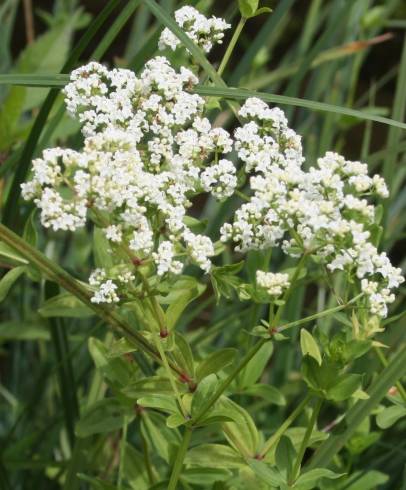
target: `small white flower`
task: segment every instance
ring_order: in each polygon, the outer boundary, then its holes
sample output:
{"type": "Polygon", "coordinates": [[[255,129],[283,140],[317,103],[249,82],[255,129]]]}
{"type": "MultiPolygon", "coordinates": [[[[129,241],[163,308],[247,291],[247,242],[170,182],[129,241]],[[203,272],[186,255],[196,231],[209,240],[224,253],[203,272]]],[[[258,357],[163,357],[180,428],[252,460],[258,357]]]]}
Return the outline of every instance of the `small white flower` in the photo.
{"type": "Polygon", "coordinates": [[[210,192],[218,199],[223,199],[232,195],[237,185],[237,180],[235,166],[231,161],[222,158],[218,163],[206,168],[201,174],[200,177],[202,185],[205,191],[210,192]]]}
{"type": "MultiPolygon", "coordinates": [[[[189,6],[185,6],[175,11],[175,19],[177,23],[193,41],[203,49],[207,54],[211,50],[214,44],[221,44],[224,36],[224,30],[229,29],[231,26],[222,19],[214,17],[207,18],[193,7],[189,6]]],[[[168,47],[174,51],[180,43],[179,39],[166,27],[161,34],[158,44],[160,50],[164,49],[168,47]]]]}
{"type": "Polygon", "coordinates": [[[256,280],[258,286],[265,289],[270,296],[277,297],[281,296],[284,290],[289,287],[290,283],[288,274],[284,273],[278,273],[266,272],[259,270],[256,273],[256,280]]]}
{"type": "Polygon", "coordinates": [[[121,227],[118,225],[111,225],[107,227],[106,227],[104,231],[107,239],[115,243],[118,243],[122,241],[123,236],[121,227]]]}
{"type": "Polygon", "coordinates": [[[160,277],[167,272],[171,272],[175,274],[180,274],[183,268],[183,264],[180,261],[174,260],[175,253],[174,249],[174,245],[168,241],[163,241],[159,246],[157,252],[154,252],[152,255],[157,265],[157,272],[160,277]]]}
{"type": "Polygon", "coordinates": [[[111,280],[109,279],[102,283],[101,283],[98,289],[91,298],[91,302],[96,304],[103,303],[111,304],[112,303],[116,303],[120,300],[116,292],[118,286],[111,280]]]}
{"type": "Polygon", "coordinates": [[[211,262],[208,258],[214,255],[214,247],[212,242],[209,237],[202,235],[195,235],[187,230],[185,230],[183,234],[183,238],[186,243],[188,252],[190,255],[192,260],[203,270],[208,273],[211,268],[211,262]]]}

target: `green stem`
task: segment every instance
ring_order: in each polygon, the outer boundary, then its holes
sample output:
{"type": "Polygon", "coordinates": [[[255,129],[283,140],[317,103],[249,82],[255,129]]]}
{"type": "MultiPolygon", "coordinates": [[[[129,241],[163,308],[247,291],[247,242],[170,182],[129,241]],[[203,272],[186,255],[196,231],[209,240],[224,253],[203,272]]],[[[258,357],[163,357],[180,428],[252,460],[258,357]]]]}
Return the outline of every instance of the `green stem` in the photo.
{"type": "Polygon", "coordinates": [[[237,189],[236,191],[235,189],[235,194],[245,201],[250,201],[250,197],[245,194],[241,191],[237,189]]]}
{"type": "Polygon", "coordinates": [[[185,420],[189,420],[190,416],[184,406],[182,399],[172,372],[170,367],[164,350],[161,344],[161,342],[153,326],[152,325],[151,331],[154,341],[163,362],[164,367],[166,371],[173,391],[177,399],[180,409],[185,420]]]}
{"type": "Polygon", "coordinates": [[[343,310],[349,306],[354,303],[364,295],[361,293],[356,296],[346,303],[332,308],[327,309],[323,311],[309,316],[302,319],[287,323],[277,328],[278,332],[282,332],[288,329],[310,322],[316,319],[322,318],[336,312],[343,310]]]}
{"type": "Polygon", "coordinates": [[[300,471],[301,466],[305,452],[309,444],[310,439],[318,417],[322,403],[322,399],[317,399],[313,412],[308,424],[307,428],[298,453],[296,461],[293,468],[291,477],[292,479],[292,484],[298,478],[300,471]]]}
{"type": "Polygon", "coordinates": [[[155,483],[153,471],[149,454],[148,445],[147,441],[142,432],[140,432],[144,457],[144,461],[147,472],[149,483],[151,486],[155,483]]]}
{"type": "Polygon", "coordinates": [[[199,412],[192,422],[195,426],[202,419],[224,392],[236,377],[239,373],[248,363],[254,356],[259,350],[269,339],[261,339],[250,349],[241,362],[241,363],[237,365],[226,379],[221,383],[219,387],[213,395],[204,403],[199,412]]]}
{"type": "MultiPolygon", "coordinates": [[[[379,347],[375,347],[374,349],[381,363],[385,369],[388,365],[388,362],[386,358],[379,347]]],[[[400,381],[394,384],[397,388],[404,402],[406,403],[406,391],[400,381]]]]}
{"type": "Polygon", "coordinates": [[[117,484],[118,490],[122,490],[122,485],[124,468],[124,464],[126,448],[127,431],[128,427],[128,420],[126,415],[124,418],[124,422],[120,444],[120,459],[117,484]]]}
{"type": "Polygon", "coordinates": [[[242,16],[235,30],[221,62],[217,72],[217,73],[221,77],[229,61],[233,51],[247,19],[242,16]]]}
{"type": "Polygon", "coordinates": [[[183,438],[179,447],[176,458],[173,468],[168,486],[168,490],[176,490],[180,474],[183,466],[183,462],[189,445],[192,433],[192,427],[185,427],[183,438]]]}
{"type": "MultiPolygon", "coordinates": [[[[50,260],[42,253],[30,245],[24,240],[4,225],[0,224],[0,239],[19,253],[42,272],[46,278],[56,283],[75,296],[93,311],[108,324],[122,333],[125,337],[142,351],[159,363],[163,365],[163,360],[153,346],[115,311],[108,306],[97,304],[91,302],[91,293],[87,288],[54,262],[50,260]]],[[[180,376],[182,372],[175,364],[171,363],[170,366],[180,376]]]]}
{"type": "Polygon", "coordinates": [[[262,459],[266,456],[266,455],[279,440],[284,433],[290,426],[298,416],[303,410],[311,399],[312,395],[308,394],[302,401],[295,409],[287,418],[278,429],[265,443],[261,452],[262,459]]]}

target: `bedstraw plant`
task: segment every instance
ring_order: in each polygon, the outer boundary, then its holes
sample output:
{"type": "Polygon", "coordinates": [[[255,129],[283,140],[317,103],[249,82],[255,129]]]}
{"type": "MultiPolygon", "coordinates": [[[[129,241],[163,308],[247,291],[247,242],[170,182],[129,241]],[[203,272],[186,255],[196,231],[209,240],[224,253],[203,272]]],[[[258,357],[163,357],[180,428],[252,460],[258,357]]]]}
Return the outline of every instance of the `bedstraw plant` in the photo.
{"type": "MultiPolygon", "coordinates": [[[[53,86],[36,117],[6,162],[12,176],[7,180],[0,234],[0,255],[7,270],[0,282],[0,296],[13,308],[0,333],[16,329],[34,344],[29,357],[45,362],[31,397],[22,409],[6,386],[0,388],[13,409],[0,426],[3,440],[0,462],[2,488],[187,489],[371,489],[390,481],[390,488],[405,488],[383,471],[385,430],[406,420],[406,393],[401,381],[406,369],[404,334],[395,342],[384,331],[402,318],[401,286],[404,281],[401,267],[394,266],[388,254],[393,245],[385,230],[392,226],[400,184],[389,162],[381,167],[346,157],[346,146],[327,134],[342,114],[350,128],[356,118],[367,119],[366,137],[370,142],[372,121],[389,124],[389,142],[397,148],[405,128],[400,110],[389,119],[377,113],[291,97],[314,62],[323,63],[309,43],[320,26],[311,26],[322,3],[314,0],[299,48],[299,65],[284,64],[288,79],[285,96],[228,87],[221,75],[228,73],[244,27],[258,16],[280,23],[294,2],[279,2],[274,12],[252,0],[239,0],[226,14],[228,20],[204,13],[188,3],[169,13],[153,0],[127,2],[89,62],[79,64],[81,53],[101,24],[111,16],[117,2],[111,1],[91,24],[59,75],[16,73],[0,76],[1,83],[12,85],[17,98],[53,86]],[[99,59],[137,7],[133,36],[143,29],[151,38],[144,64],[135,67],[141,49],[133,53],[135,63],[110,68],[99,59]],[[305,151],[312,120],[292,119],[292,104],[329,112],[322,143],[305,151]],[[21,433],[21,420],[38,410],[51,419],[45,433],[21,433]],[[45,345],[51,338],[57,361],[49,366],[45,345]],[[164,24],[163,30],[147,29],[153,15],[164,24]],[[62,120],[69,136],[51,134],[62,120]],[[206,58],[222,51],[217,69],[206,58]],[[32,481],[22,476],[28,467],[35,476],[32,481]],[[55,372],[59,385],[45,381],[55,372]],[[238,3],[240,22],[233,22],[238,3]],[[278,101],[290,107],[284,113],[278,101]]],[[[244,79],[237,66],[230,80],[244,79]]],[[[388,149],[396,164],[401,150],[388,149]]],[[[247,73],[244,84],[258,84],[247,73]]],[[[395,96],[404,104],[404,87],[395,96]]],[[[337,1],[325,9],[340,9],[337,1]]],[[[348,104],[355,97],[350,86],[348,104]]],[[[25,100],[24,112],[33,109],[25,100]]],[[[403,470],[399,461],[395,475],[403,470]]]]}

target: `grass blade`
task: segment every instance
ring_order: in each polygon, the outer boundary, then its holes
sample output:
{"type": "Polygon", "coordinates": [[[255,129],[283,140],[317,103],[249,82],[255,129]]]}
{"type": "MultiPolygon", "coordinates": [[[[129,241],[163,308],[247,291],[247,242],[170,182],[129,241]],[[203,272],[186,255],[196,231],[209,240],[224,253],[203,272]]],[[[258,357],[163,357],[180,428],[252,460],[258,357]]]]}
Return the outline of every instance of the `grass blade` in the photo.
{"type": "MultiPolygon", "coordinates": [[[[383,171],[383,175],[390,189],[392,188],[395,175],[396,177],[398,157],[399,152],[398,147],[401,137],[401,131],[396,127],[390,128],[387,140],[387,156],[384,163],[383,171]]],[[[405,119],[406,107],[406,34],[404,39],[402,55],[396,87],[396,90],[393,105],[392,118],[395,120],[402,121],[405,119]]]]}
{"type": "MultiPolygon", "coordinates": [[[[65,415],[66,427],[71,448],[73,448],[75,440],[74,428],[76,420],[79,414],[79,410],[72,364],[70,356],[68,339],[66,334],[66,330],[62,324],[60,319],[48,319],[52,341],[54,346],[56,359],[60,361],[58,365],[58,378],[63,410],[65,415]]],[[[49,299],[59,293],[59,287],[52,283],[46,281],[45,286],[45,299],[49,299]]]]}
{"type": "Polygon", "coordinates": [[[114,40],[119,32],[120,32],[133,14],[136,9],[140,3],[140,0],[130,0],[126,5],[119,15],[112,24],[107,33],[103,37],[103,38],[93,53],[90,59],[96,60],[100,60],[114,40]]]}
{"type": "Polygon", "coordinates": [[[60,88],[66,85],[69,81],[69,75],[63,74],[43,74],[45,75],[39,74],[40,75],[35,74],[31,75],[23,74],[0,74],[0,85],[15,85],[33,87],[46,87],[53,88],[55,87],[60,88]]]}
{"type": "MultiPolygon", "coordinates": [[[[362,120],[368,120],[392,126],[401,129],[406,129],[406,123],[359,110],[329,104],[295,97],[290,97],[244,89],[225,86],[223,81],[223,87],[212,86],[208,87],[199,85],[193,90],[200,95],[205,96],[213,96],[233,100],[244,100],[250,97],[258,97],[267,102],[284,105],[301,107],[313,110],[350,116],[362,120]]],[[[5,83],[30,86],[56,86],[60,87],[66,84],[69,80],[69,75],[58,75],[0,75],[0,84],[5,83]]]]}
{"type": "Polygon", "coordinates": [[[353,117],[362,120],[370,120],[403,129],[406,129],[406,123],[405,123],[359,110],[352,109],[306,99],[284,96],[229,87],[208,87],[199,85],[195,88],[195,92],[203,96],[209,96],[222,97],[226,99],[244,100],[250,97],[257,97],[267,102],[275,103],[283,105],[302,107],[317,111],[340,114],[353,117]]]}

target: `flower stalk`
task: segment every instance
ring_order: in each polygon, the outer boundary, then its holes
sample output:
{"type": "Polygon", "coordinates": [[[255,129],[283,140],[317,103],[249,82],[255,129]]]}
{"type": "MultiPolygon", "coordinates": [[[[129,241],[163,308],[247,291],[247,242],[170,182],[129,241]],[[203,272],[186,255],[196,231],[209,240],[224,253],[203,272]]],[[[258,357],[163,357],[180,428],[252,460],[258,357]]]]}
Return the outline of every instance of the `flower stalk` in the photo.
{"type": "Polygon", "coordinates": [[[312,398],[312,394],[307,394],[306,396],[286,419],[277,430],[265,443],[261,451],[259,459],[263,459],[272,448],[274,447],[285,432],[302,412],[312,398]]]}
{"type": "Polygon", "coordinates": [[[291,479],[292,477],[292,483],[297,479],[299,475],[302,462],[305,452],[309,444],[313,430],[317,421],[318,416],[321,408],[322,403],[322,399],[317,399],[310,419],[307,426],[306,431],[297,455],[297,458],[293,467],[292,472],[291,479]]]}
{"type": "Polygon", "coordinates": [[[217,72],[220,77],[223,73],[230,59],[237,42],[244,27],[247,19],[243,17],[241,17],[239,22],[228,45],[225,53],[218,68],[217,72]]]}
{"type": "Polygon", "coordinates": [[[192,429],[190,426],[186,426],[184,430],[183,437],[177,453],[177,454],[168,485],[168,490],[176,490],[181,471],[183,466],[184,458],[185,458],[190,441],[192,433],[192,429]]]}

